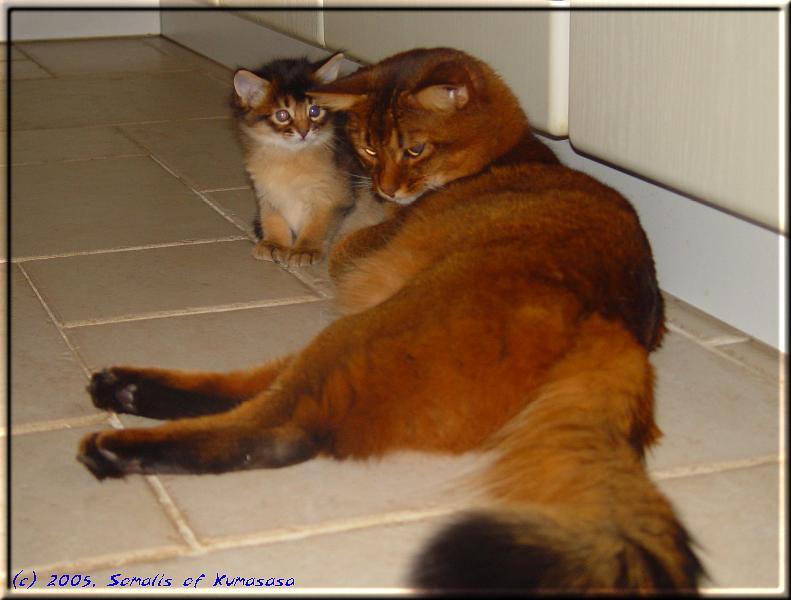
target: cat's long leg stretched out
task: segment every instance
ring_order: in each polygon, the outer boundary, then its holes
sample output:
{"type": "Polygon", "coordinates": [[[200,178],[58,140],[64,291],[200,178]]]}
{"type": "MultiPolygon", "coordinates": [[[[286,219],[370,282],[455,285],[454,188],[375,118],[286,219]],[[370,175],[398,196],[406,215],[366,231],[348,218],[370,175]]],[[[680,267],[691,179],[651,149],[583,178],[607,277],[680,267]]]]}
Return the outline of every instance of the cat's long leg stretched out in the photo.
{"type": "MultiPolygon", "coordinates": [[[[389,300],[366,311],[336,320],[302,352],[291,359],[267,390],[221,414],[176,420],[156,428],[107,431],[86,437],[81,444],[80,458],[98,478],[121,476],[127,473],[182,472],[200,473],[289,465],[322,452],[339,457],[379,455],[396,448],[462,452],[478,446],[520,408],[527,394],[540,383],[541,373],[564,351],[570,340],[568,327],[577,308],[573,295],[528,282],[515,286],[505,266],[488,289],[460,286],[458,265],[424,272],[389,300]],[[436,303],[428,289],[454,295],[453,307],[436,303]],[[477,314],[492,316],[471,322],[463,317],[474,307],[477,314]],[[439,350],[450,347],[467,350],[450,353],[439,350]],[[519,307],[529,297],[532,308],[519,307]],[[486,400],[494,397],[501,399],[494,404],[486,400]],[[507,288],[498,291],[496,281],[507,288]]],[[[464,255],[453,259],[471,271],[493,274],[488,254],[474,267],[464,255]]],[[[189,386],[169,386],[171,401],[189,386]]],[[[140,393],[147,389],[145,381],[138,384],[140,393]]],[[[206,375],[201,380],[211,382],[214,376],[206,375]]],[[[153,398],[142,402],[153,406],[153,398]]]]}

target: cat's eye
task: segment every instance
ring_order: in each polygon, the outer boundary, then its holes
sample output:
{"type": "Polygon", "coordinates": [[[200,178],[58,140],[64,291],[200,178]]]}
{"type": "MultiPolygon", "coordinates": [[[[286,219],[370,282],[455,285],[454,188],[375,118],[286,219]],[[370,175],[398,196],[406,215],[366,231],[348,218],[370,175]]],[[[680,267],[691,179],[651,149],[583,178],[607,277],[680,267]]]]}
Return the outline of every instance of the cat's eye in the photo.
{"type": "Polygon", "coordinates": [[[425,148],[425,144],[418,144],[406,149],[407,154],[412,157],[417,157],[422,153],[425,148]]]}
{"type": "Polygon", "coordinates": [[[315,119],[319,117],[321,115],[322,111],[321,107],[317,105],[310,105],[308,109],[308,115],[311,119],[315,119]]]}
{"type": "Polygon", "coordinates": [[[275,113],[275,119],[280,122],[284,123],[290,120],[290,115],[287,110],[280,110],[276,112],[275,113]]]}
{"type": "Polygon", "coordinates": [[[365,153],[371,156],[376,156],[376,152],[372,149],[368,147],[364,147],[363,149],[365,153]]]}

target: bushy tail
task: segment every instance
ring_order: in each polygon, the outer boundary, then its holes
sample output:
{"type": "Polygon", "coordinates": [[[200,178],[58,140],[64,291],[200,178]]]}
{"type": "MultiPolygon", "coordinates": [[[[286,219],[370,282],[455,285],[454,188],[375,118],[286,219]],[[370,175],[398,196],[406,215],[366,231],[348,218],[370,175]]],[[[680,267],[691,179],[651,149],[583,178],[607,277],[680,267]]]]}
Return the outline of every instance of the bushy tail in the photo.
{"type": "Polygon", "coordinates": [[[468,590],[517,589],[524,591],[614,593],[696,592],[704,570],[691,548],[691,538],[675,516],[672,507],[648,477],[643,464],[643,449],[660,435],[653,421],[652,372],[646,353],[621,326],[593,316],[583,325],[577,344],[551,372],[546,384],[528,406],[492,441],[499,455],[493,466],[482,475],[482,483],[494,501],[492,507],[467,515],[438,534],[420,554],[413,569],[413,584],[418,588],[468,590]]]}

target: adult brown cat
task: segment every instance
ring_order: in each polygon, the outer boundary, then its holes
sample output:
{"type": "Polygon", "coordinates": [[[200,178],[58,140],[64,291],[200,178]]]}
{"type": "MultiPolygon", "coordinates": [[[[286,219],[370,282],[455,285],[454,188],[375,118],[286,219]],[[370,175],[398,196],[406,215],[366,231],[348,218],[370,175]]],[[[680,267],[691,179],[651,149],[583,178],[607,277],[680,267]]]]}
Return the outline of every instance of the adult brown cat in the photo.
{"type": "Polygon", "coordinates": [[[499,457],[480,478],[492,502],[439,534],[415,562],[413,584],[431,588],[520,588],[568,591],[696,591],[702,570],[687,533],[644,470],[643,450],[660,436],[653,419],[653,373],[647,354],[661,342],[664,313],[649,245],[632,206],[616,192],[584,174],[566,168],[533,135],[513,93],[487,65],[459,51],[439,48],[407,51],[310,93],[326,107],[348,111],[348,131],[380,194],[402,205],[391,219],[343,239],[330,259],[339,301],[346,312],[300,352],[256,369],[230,374],[206,374],[117,367],[94,374],[90,392],[97,407],[163,418],[218,413],[173,421],[157,428],[97,432],[82,439],[78,457],[99,479],[135,473],[180,472],[198,473],[285,466],[322,454],[338,458],[366,458],[401,448],[456,453],[487,447],[499,457]]]}

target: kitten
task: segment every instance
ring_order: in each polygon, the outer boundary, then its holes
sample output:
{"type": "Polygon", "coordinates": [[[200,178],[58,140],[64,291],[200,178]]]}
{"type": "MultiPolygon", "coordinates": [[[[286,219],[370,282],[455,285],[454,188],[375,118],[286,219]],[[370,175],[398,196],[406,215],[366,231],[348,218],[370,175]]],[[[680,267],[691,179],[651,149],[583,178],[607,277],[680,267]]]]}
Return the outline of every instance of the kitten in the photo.
{"type": "Polygon", "coordinates": [[[255,72],[242,69],[235,72],[233,102],[243,143],[246,169],[254,185],[259,211],[254,227],[259,240],[253,250],[255,258],[292,266],[304,266],[320,261],[344,222],[343,233],[382,220],[382,208],[370,198],[367,178],[363,175],[344,136],[341,115],[325,109],[312,102],[306,91],[312,87],[335,80],[344,55],[337,53],[327,59],[313,63],[304,58],[274,60],[255,72]]]}
{"type": "Polygon", "coordinates": [[[309,93],[319,105],[348,112],[347,131],[376,188],[397,210],[389,219],[343,238],[329,258],[344,312],[301,351],[253,369],[223,374],[117,367],[94,374],[90,393],[97,408],[176,420],[158,427],[103,431],[83,437],[78,457],[98,479],[137,473],[206,473],[287,466],[321,455],[338,459],[375,457],[403,450],[454,453],[485,449],[493,455],[476,480],[487,495],[478,508],[441,531],[418,556],[410,584],[420,588],[520,588],[524,591],[649,593],[658,591],[695,592],[703,572],[688,532],[645,470],[644,453],[661,435],[653,416],[653,372],[649,357],[664,335],[664,311],[649,243],[632,206],[620,194],[591,177],[563,166],[551,151],[534,136],[514,94],[488,65],[460,51],[440,47],[402,53],[309,93]]]}

